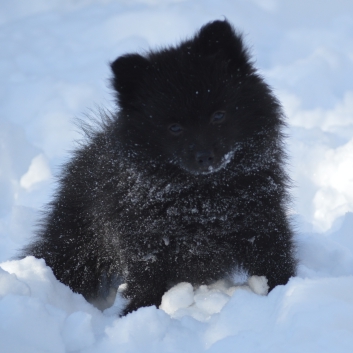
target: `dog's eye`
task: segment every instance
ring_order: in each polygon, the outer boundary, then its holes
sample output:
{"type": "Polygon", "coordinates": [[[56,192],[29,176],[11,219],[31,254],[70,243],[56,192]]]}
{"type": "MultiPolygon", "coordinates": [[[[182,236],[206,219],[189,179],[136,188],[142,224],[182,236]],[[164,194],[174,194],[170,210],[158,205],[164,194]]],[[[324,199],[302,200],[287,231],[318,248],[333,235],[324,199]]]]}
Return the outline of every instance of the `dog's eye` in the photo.
{"type": "Polygon", "coordinates": [[[211,123],[215,124],[219,124],[223,122],[224,122],[226,115],[227,114],[223,111],[217,111],[214,113],[213,114],[211,118],[211,123]]]}
{"type": "Polygon", "coordinates": [[[179,124],[173,123],[175,124],[171,124],[168,129],[170,133],[176,136],[180,135],[182,133],[183,129],[179,124]]]}

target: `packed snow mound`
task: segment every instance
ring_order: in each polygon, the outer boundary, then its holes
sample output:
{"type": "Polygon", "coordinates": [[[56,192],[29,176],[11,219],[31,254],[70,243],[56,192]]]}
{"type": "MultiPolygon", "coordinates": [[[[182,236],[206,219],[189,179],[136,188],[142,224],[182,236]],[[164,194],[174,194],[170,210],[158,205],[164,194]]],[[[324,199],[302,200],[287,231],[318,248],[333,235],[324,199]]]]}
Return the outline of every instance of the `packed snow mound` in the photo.
{"type": "Polygon", "coordinates": [[[253,276],[248,279],[248,283],[235,286],[225,281],[220,281],[211,285],[194,288],[188,283],[179,283],[163,295],[161,307],[146,307],[120,318],[114,308],[121,306],[121,298],[118,294],[115,305],[103,313],[86,302],[84,298],[56,280],[50,268],[46,266],[43,260],[28,257],[22,260],[0,263],[0,330],[1,352],[27,353],[48,352],[58,353],[71,352],[103,353],[112,352],[205,352],[228,353],[238,347],[241,352],[297,352],[301,351],[314,352],[320,346],[320,352],[349,352],[353,344],[353,276],[335,278],[293,278],[286,286],[278,286],[266,296],[267,286],[265,278],[253,276]]]}
{"type": "Polygon", "coordinates": [[[235,291],[240,289],[245,290],[252,291],[257,294],[262,295],[266,295],[268,292],[267,278],[263,276],[252,276],[248,279],[247,284],[239,285],[233,285],[227,281],[220,280],[208,286],[206,285],[202,285],[194,289],[190,283],[183,282],[176,285],[167,292],[166,292],[162,298],[162,302],[159,308],[163,310],[174,318],[180,318],[186,315],[191,316],[197,320],[202,321],[206,321],[214,314],[219,313],[233,295],[235,291]]]}

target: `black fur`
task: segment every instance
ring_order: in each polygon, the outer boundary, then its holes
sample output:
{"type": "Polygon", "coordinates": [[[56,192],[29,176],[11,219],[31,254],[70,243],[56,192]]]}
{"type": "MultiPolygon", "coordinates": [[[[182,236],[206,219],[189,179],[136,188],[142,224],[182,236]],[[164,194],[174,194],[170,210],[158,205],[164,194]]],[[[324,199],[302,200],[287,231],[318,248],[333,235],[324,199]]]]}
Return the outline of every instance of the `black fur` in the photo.
{"type": "Polygon", "coordinates": [[[107,289],[123,282],[128,283],[124,295],[129,301],[124,314],[143,306],[154,305],[158,306],[165,291],[178,282],[186,281],[196,285],[207,283],[226,277],[240,266],[251,275],[267,276],[270,289],[286,282],[295,274],[296,263],[293,254],[292,232],[287,213],[288,199],[288,178],[284,170],[283,136],[282,131],[284,125],[281,107],[269,88],[253,67],[241,36],[225,21],[215,21],[204,26],[193,38],[182,43],[178,46],[150,52],[146,55],[132,54],[121,56],[110,65],[114,74],[112,82],[120,108],[99,130],[91,133],[86,144],[74,152],[72,160],[64,167],[57,192],[50,205],[36,240],[26,248],[24,254],[44,258],[58,279],[93,302],[107,296],[107,289]]]}

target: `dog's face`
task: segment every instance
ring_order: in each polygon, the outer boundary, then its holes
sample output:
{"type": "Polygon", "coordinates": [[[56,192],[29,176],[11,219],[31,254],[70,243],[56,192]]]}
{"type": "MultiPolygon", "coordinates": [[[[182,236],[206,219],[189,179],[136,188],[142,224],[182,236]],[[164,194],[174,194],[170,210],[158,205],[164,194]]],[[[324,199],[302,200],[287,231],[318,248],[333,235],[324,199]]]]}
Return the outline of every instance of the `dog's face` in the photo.
{"type": "Polygon", "coordinates": [[[193,174],[209,174],[221,170],[231,161],[236,147],[247,135],[256,133],[265,118],[271,113],[269,107],[273,102],[267,87],[257,75],[250,62],[240,36],[236,34],[228,22],[216,21],[202,28],[194,38],[177,47],[149,53],[146,57],[136,54],[119,57],[112,65],[114,76],[112,83],[118,94],[118,99],[121,110],[120,122],[123,127],[121,132],[129,143],[130,148],[145,152],[146,159],[152,159],[174,164],[193,174]]]}
{"type": "Polygon", "coordinates": [[[166,127],[166,137],[164,145],[166,149],[171,157],[171,162],[174,162],[184,169],[194,174],[206,174],[218,171],[224,167],[231,159],[235,142],[235,135],[232,112],[228,110],[221,109],[190,120],[190,124],[187,120],[177,119],[166,127]]]}
{"type": "MultiPolygon", "coordinates": [[[[170,102],[171,107],[165,110],[167,104],[152,104],[149,110],[150,122],[146,122],[145,139],[146,143],[156,147],[156,152],[161,154],[168,162],[176,165],[193,174],[207,174],[215,172],[226,166],[232,157],[235,145],[238,140],[236,104],[216,100],[212,94],[212,89],[205,88],[202,84],[194,90],[190,87],[183,89],[185,96],[174,94],[174,102],[170,102]]],[[[212,88],[212,83],[206,86],[212,88]]]]}

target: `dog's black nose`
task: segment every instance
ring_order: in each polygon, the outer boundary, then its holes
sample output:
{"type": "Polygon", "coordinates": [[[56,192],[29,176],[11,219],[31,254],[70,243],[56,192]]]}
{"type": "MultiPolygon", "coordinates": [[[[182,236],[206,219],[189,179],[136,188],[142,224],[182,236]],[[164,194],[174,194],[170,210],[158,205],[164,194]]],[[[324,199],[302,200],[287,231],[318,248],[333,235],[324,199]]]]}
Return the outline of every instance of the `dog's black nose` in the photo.
{"type": "Polygon", "coordinates": [[[214,155],[212,151],[200,151],[202,152],[198,152],[195,154],[196,160],[200,168],[206,169],[211,166],[213,165],[214,159],[214,155]]]}

